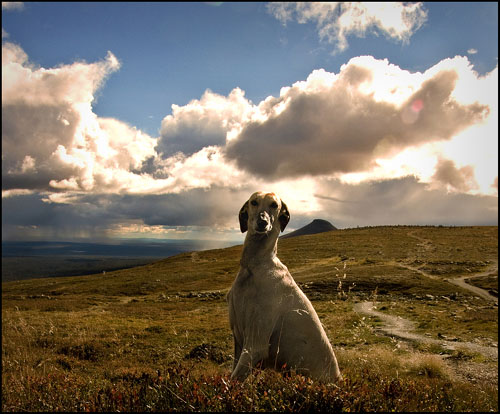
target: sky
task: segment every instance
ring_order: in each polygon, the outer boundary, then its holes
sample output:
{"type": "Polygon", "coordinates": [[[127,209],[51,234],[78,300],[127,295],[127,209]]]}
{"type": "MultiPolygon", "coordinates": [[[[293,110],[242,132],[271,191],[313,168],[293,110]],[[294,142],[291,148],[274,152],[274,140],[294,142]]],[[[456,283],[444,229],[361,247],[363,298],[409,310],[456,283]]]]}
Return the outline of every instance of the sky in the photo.
{"type": "Polygon", "coordinates": [[[415,3],[281,3],[43,2],[2,2],[2,240],[105,240],[133,238],[242,240],[237,212],[254,191],[276,192],[287,205],[292,218],[286,231],[294,230],[317,218],[328,220],[338,228],[381,225],[498,225],[498,6],[497,2],[415,3]]]}

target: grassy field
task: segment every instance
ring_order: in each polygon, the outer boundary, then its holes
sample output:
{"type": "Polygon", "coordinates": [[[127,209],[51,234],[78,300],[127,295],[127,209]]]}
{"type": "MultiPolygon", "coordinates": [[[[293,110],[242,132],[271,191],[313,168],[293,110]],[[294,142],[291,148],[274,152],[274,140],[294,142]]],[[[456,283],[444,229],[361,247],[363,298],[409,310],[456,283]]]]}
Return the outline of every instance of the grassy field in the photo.
{"type": "Polygon", "coordinates": [[[88,256],[71,257],[29,256],[21,256],[19,257],[2,257],[2,282],[48,277],[69,276],[73,276],[86,275],[140,266],[159,260],[159,257],[137,258],[128,258],[88,256]]]}
{"type": "MultiPolygon", "coordinates": [[[[345,380],[336,385],[323,385],[298,375],[284,375],[270,371],[257,371],[244,384],[229,380],[232,363],[232,336],[229,326],[225,296],[237,272],[241,246],[229,248],[182,254],[144,266],[96,275],[27,280],[2,284],[2,411],[223,411],[284,410],[297,411],[334,409],[348,411],[498,411],[498,360],[465,349],[453,351],[436,345],[406,342],[380,334],[377,330],[380,320],[355,313],[353,304],[367,300],[375,301],[379,310],[413,320],[418,333],[433,338],[451,338],[458,343],[468,341],[491,347],[498,344],[498,306],[449,283],[445,279],[482,272],[498,260],[498,227],[415,227],[399,226],[350,229],[280,240],[278,254],[315,307],[336,353],[345,380]]],[[[494,274],[471,282],[498,291],[498,275],[494,274]]]]}

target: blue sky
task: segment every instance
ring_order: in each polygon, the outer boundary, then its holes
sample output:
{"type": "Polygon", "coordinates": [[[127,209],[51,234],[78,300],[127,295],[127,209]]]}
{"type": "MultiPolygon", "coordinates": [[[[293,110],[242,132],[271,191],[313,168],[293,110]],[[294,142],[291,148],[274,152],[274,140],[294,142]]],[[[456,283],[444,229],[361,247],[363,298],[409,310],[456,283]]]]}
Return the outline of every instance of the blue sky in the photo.
{"type": "MultiPolygon", "coordinates": [[[[26,3],[11,7],[2,4],[2,45],[11,69],[3,71],[2,86],[31,91],[23,97],[2,93],[3,120],[2,141],[4,150],[21,138],[26,145],[4,156],[3,176],[3,237],[49,238],[98,237],[236,237],[238,205],[259,186],[281,190],[295,209],[295,228],[320,215],[342,228],[362,224],[496,224],[497,185],[497,135],[497,96],[486,93],[468,96],[467,90],[489,90],[498,83],[498,3],[489,2],[425,3],[395,10],[361,8],[363,18],[354,31],[350,3],[343,3],[342,8],[291,3],[284,7],[265,3],[56,3],[26,3]],[[380,80],[368,87],[374,96],[385,96],[392,79],[398,79],[392,88],[424,94],[426,81],[438,83],[464,110],[432,126],[421,120],[411,122],[412,134],[388,122],[375,140],[350,138],[348,126],[377,121],[377,112],[358,121],[339,109],[340,87],[352,88],[352,83],[342,83],[351,66],[362,67],[380,80]],[[391,203],[389,184],[408,190],[409,198],[426,205],[431,196],[437,208],[426,215],[409,213],[406,205],[384,217],[384,203],[391,203]],[[313,122],[302,109],[297,117],[295,97],[316,94],[324,112],[322,120],[313,122]],[[279,160],[276,166],[264,167],[246,155],[255,147],[289,154],[290,160],[279,160]],[[341,208],[349,202],[363,204],[374,185],[381,204],[369,215],[361,207],[350,213],[341,208]],[[290,147],[290,131],[307,130],[312,121],[311,134],[322,136],[312,143],[307,133],[296,138],[298,145],[290,147]],[[438,213],[458,203],[469,206],[452,214],[438,213]],[[454,71],[458,80],[438,78],[439,70],[454,71]],[[198,218],[206,208],[212,210],[216,223],[198,218]],[[42,138],[49,128],[38,119],[53,119],[50,138],[42,138]],[[50,70],[57,88],[48,89],[45,72],[50,70]],[[320,135],[337,125],[343,136],[320,135]],[[479,144],[471,139],[475,127],[485,138],[479,144]],[[297,169],[289,163],[301,164],[301,154],[311,148],[311,153],[297,169]],[[402,12],[412,24],[401,32],[402,12]],[[28,134],[22,125],[27,119],[34,122],[28,134]],[[46,139],[46,153],[33,150],[46,139]],[[205,201],[201,209],[190,207],[201,198],[205,201]],[[39,214],[26,207],[20,213],[18,205],[33,205],[39,214]],[[13,74],[18,70],[28,77],[23,80],[13,74]],[[345,203],[326,202],[330,197],[345,203]],[[169,212],[155,212],[155,205],[169,212]],[[331,156],[333,167],[323,158],[331,156]]],[[[402,113],[409,92],[398,100],[375,99],[374,103],[386,102],[402,113]]],[[[273,156],[264,156],[262,160],[273,164],[273,156]]]]}
{"type": "Polygon", "coordinates": [[[143,129],[150,134],[157,134],[161,120],[169,111],[172,104],[183,105],[201,96],[207,88],[225,96],[235,87],[242,88],[255,104],[270,95],[278,96],[280,88],[304,79],[315,69],[321,68],[335,72],[352,57],[368,54],[381,59],[385,58],[403,68],[414,71],[424,70],[444,58],[459,55],[467,55],[480,75],[490,71],[497,65],[498,37],[498,4],[493,2],[425,3],[429,18],[423,28],[415,33],[407,45],[388,40],[382,35],[349,38],[349,47],[345,52],[332,55],[332,45],[320,41],[313,21],[306,24],[290,22],[285,26],[267,12],[265,3],[229,3],[212,6],[206,3],[26,3],[23,11],[3,16],[3,27],[9,34],[9,39],[21,45],[32,61],[46,68],[81,60],[92,62],[103,58],[109,49],[122,62],[120,71],[112,75],[101,91],[94,109],[98,115],[115,117],[143,129]],[[470,48],[478,51],[473,55],[467,53],[470,48]]]}

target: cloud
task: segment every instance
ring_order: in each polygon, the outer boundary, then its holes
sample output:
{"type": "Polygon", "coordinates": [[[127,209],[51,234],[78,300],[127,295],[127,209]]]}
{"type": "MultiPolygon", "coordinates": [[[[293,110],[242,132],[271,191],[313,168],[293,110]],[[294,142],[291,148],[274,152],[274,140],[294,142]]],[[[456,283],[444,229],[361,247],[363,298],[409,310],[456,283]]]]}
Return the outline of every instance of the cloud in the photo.
{"type": "Polygon", "coordinates": [[[322,211],[327,212],[326,218],[330,220],[334,225],[342,227],[351,226],[408,224],[417,225],[494,225],[498,223],[498,198],[493,196],[477,196],[454,192],[448,192],[443,189],[431,189],[426,183],[421,183],[414,177],[410,176],[391,180],[369,181],[355,185],[345,184],[338,180],[326,179],[318,181],[317,194],[322,211]]]}
{"type": "Polygon", "coordinates": [[[19,46],[6,41],[2,46],[2,100],[10,103],[29,102],[33,101],[45,104],[49,103],[66,104],[88,104],[93,101],[95,92],[102,86],[109,75],[120,68],[120,62],[110,51],[102,61],[94,63],[76,62],[70,65],[64,65],[51,69],[39,68],[29,62],[26,54],[19,46]]]}
{"type": "Polygon", "coordinates": [[[477,54],[478,52],[478,50],[473,48],[471,48],[467,50],[467,53],[471,55],[477,54]]]}
{"type": "Polygon", "coordinates": [[[144,160],[154,155],[157,140],[138,130],[118,120],[98,117],[91,109],[96,93],[104,84],[108,76],[120,68],[120,62],[110,51],[103,60],[94,63],[78,62],[49,69],[36,67],[18,45],[7,42],[2,45],[2,145],[3,149],[2,170],[2,190],[33,189],[48,191],[119,191],[143,184],[144,178],[133,173],[133,169],[140,168],[144,160]]]}
{"type": "Polygon", "coordinates": [[[215,186],[208,191],[200,188],[185,191],[181,193],[136,195],[128,194],[99,194],[85,193],[75,194],[63,202],[48,202],[42,193],[22,194],[12,197],[2,198],[2,239],[38,238],[63,239],[77,237],[100,239],[112,235],[122,237],[128,236],[125,232],[132,228],[138,233],[142,227],[166,232],[171,228],[196,227],[205,228],[214,233],[223,233],[229,228],[239,229],[237,213],[252,190],[245,188],[238,190],[215,186]]]}
{"type": "MultiPolygon", "coordinates": [[[[377,168],[382,172],[377,176],[383,179],[388,161],[411,147],[413,152],[422,145],[452,138],[462,131],[486,118],[493,102],[486,104],[469,90],[483,91],[466,58],[457,58],[441,62],[424,73],[410,73],[386,61],[364,56],[352,59],[337,74],[316,70],[305,80],[283,88],[279,97],[269,97],[256,105],[247,99],[238,87],[225,96],[207,90],[202,97],[182,106],[173,105],[172,113],[163,119],[159,138],[154,138],[116,119],[98,117],[92,110],[92,101],[108,76],[120,68],[120,62],[110,51],[103,61],[92,63],[81,62],[49,69],[35,67],[20,47],[6,41],[3,45],[2,129],[4,152],[2,171],[4,191],[19,189],[47,191],[47,199],[54,201],[66,199],[55,194],[63,192],[86,192],[148,194],[178,193],[185,190],[215,186],[233,187],[243,180],[271,180],[276,181],[329,174],[373,173],[377,168]],[[461,79],[469,77],[465,88],[461,79]]],[[[419,163],[406,161],[412,168],[401,168],[401,176],[415,172],[419,163]]]]}
{"type": "MultiPolygon", "coordinates": [[[[215,146],[208,146],[189,156],[179,153],[173,156],[164,159],[157,157],[149,159],[143,165],[144,172],[148,172],[151,179],[150,183],[155,193],[178,193],[187,190],[198,188],[208,189],[212,186],[228,186],[232,188],[238,188],[243,183],[251,179],[251,176],[244,171],[241,171],[225,160],[220,148],[215,146]]],[[[137,187],[137,191],[129,191],[135,193],[145,193],[152,192],[143,187],[137,187]]]]}
{"type": "MultiPolygon", "coordinates": [[[[24,2],[2,2],[2,12],[13,11],[20,11],[24,10],[24,2]]],[[[2,26],[2,41],[8,38],[10,34],[6,32],[2,26]]]]}
{"type": "Polygon", "coordinates": [[[469,165],[461,168],[457,168],[454,162],[451,160],[440,159],[437,165],[435,173],[433,177],[434,181],[443,184],[447,189],[463,192],[467,192],[478,187],[478,185],[474,178],[474,168],[469,165]]]}
{"type": "Polygon", "coordinates": [[[2,66],[2,142],[3,148],[2,191],[24,190],[43,191],[45,201],[65,203],[76,193],[101,193],[155,194],[176,193],[194,188],[207,188],[221,184],[228,185],[228,180],[239,180],[245,174],[226,162],[221,153],[221,148],[214,144],[224,145],[228,133],[239,128],[239,124],[245,122],[254,108],[244,97],[244,92],[236,88],[227,98],[207,91],[200,101],[195,100],[183,107],[174,107],[173,114],[163,119],[161,138],[155,138],[117,119],[98,117],[91,108],[96,94],[107,78],[120,67],[120,61],[110,52],[103,60],[93,63],[80,62],[48,69],[35,67],[21,48],[11,43],[4,43],[2,66]],[[176,143],[172,151],[171,142],[176,143]]]}
{"type": "MultiPolygon", "coordinates": [[[[25,194],[4,198],[2,202],[2,236],[3,240],[30,238],[64,240],[81,237],[97,240],[109,237],[126,237],[130,232],[139,233],[146,231],[176,237],[188,237],[201,232],[206,238],[227,237],[229,231],[232,238],[240,236],[237,213],[250,194],[263,187],[263,183],[250,183],[237,189],[215,186],[208,190],[197,188],[174,194],[151,194],[145,195],[80,193],[62,203],[48,203],[40,193],[25,194]]],[[[286,201],[291,213],[290,229],[296,229],[319,217],[327,219],[340,228],[370,225],[407,224],[432,225],[497,225],[498,209],[498,198],[493,196],[475,196],[458,193],[449,193],[443,188],[432,190],[412,176],[398,179],[365,182],[357,185],[346,184],[337,179],[323,178],[309,182],[309,188],[298,185],[292,188],[290,183],[278,183],[272,187],[286,201]]]]}
{"type": "Polygon", "coordinates": [[[184,106],[172,105],[172,114],[165,117],[162,121],[159,141],[157,151],[165,158],[179,152],[187,155],[191,155],[205,147],[214,145],[223,146],[226,141],[227,134],[238,130],[241,124],[246,122],[251,118],[255,108],[244,96],[244,91],[238,88],[234,88],[227,97],[216,94],[209,90],[204,93],[200,100],[193,100],[184,106]]]}
{"type": "Polygon", "coordinates": [[[24,8],[24,2],[2,2],[2,11],[19,10],[23,10],[24,8]]]}
{"type": "Polygon", "coordinates": [[[278,3],[269,3],[267,7],[269,12],[284,24],[291,20],[295,20],[299,23],[303,24],[310,21],[316,24],[320,39],[334,45],[334,52],[341,52],[348,48],[347,37],[352,35],[363,37],[371,30],[381,33],[387,37],[396,41],[405,43],[427,20],[427,12],[423,7],[423,3],[415,3],[411,4],[391,2],[384,3],[372,2],[362,3],[358,2],[280,2],[278,3]]]}
{"type": "Polygon", "coordinates": [[[494,194],[490,186],[493,180],[498,174],[498,67],[491,72],[479,78],[473,71],[459,69],[460,77],[454,92],[456,99],[465,104],[477,102],[488,106],[489,115],[484,121],[464,130],[448,141],[442,141],[434,145],[435,153],[442,158],[452,160],[459,166],[470,165],[474,167],[474,175],[479,187],[477,190],[470,190],[469,193],[494,194]]]}
{"type": "Polygon", "coordinates": [[[461,131],[485,119],[490,108],[477,102],[465,105],[454,99],[453,94],[459,75],[455,70],[447,69],[436,71],[432,68],[424,74],[410,74],[384,61],[378,61],[371,57],[352,58],[336,75],[321,71],[314,71],[305,82],[299,82],[289,88],[284,88],[279,99],[269,100],[268,118],[264,121],[253,121],[246,124],[237,138],[227,143],[226,156],[236,161],[239,167],[259,176],[271,178],[358,172],[374,168],[376,159],[395,154],[411,146],[416,146],[435,141],[448,140],[461,131]]]}
{"type": "Polygon", "coordinates": [[[445,59],[423,73],[413,73],[369,56],[353,58],[335,74],[322,69],[314,71],[304,80],[283,88],[277,97],[272,96],[253,104],[238,87],[225,96],[209,91],[183,106],[173,105],[171,113],[163,118],[159,137],[153,137],[117,119],[99,117],[91,107],[108,77],[121,68],[120,60],[110,52],[96,63],[78,62],[53,68],[37,67],[19,46],[5,41],[2,46],[2,235],[6,238],[36,237],[53,238],[125,236],[127,231],[169,233],[193,228],[222,233],[233,230],[239,237],[236,213],[250,194],[257,190],[274,191],[284,199],[292,212],[291,226],[296,228],[317,217],[325,217],[341,227],[374,224],[468,224],[495,223],[496,198],[476,194],[497,194],[498,144],[498,69],[480,78],[465,58],[445,59]]]}

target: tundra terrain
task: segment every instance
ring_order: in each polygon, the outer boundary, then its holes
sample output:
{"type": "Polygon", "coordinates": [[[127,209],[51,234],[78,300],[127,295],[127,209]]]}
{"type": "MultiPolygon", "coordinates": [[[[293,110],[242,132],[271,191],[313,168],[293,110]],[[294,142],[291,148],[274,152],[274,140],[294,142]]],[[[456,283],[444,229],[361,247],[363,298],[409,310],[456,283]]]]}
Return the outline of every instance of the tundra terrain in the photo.
{"type": "Polygon", "coordinates": [[[392,226],[340,230],[279,240],[278,255],[311,301],[335,350],[344,379],[338,384],[320,384],[298,374],[256,370],[244,384],[230,380],[233,346],[225,297],[238,270],[241,246],[181,254],[140,267],[94,275],[26,280],[2,283],[2,411],[235,411],[274,410],[305,411],[331,409],[349,411],[498,411],[498,227],[450,227],[392,226]]]}

